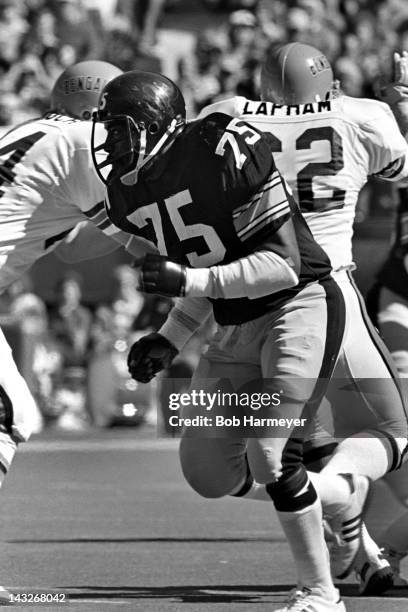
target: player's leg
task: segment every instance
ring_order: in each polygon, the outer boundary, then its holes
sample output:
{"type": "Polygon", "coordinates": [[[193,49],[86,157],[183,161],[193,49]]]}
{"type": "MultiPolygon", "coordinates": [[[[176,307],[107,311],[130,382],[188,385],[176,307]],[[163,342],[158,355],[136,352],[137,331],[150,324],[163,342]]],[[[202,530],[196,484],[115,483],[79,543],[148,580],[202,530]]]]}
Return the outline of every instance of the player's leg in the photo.
{"type": "MultiPolygon", "coordinates": [[[[236,440],[198,440],[184,434],[181,443],[181,458],[184,473],[192,486],[202,494],[215,497],[228,493],[243,496],[251,485],[247,464],[252,468],[258,481],[265,483],[274,503],[294,557],[300,588],[311,588],[311,596],[328,610],[342,610],[337,602],[338,594],[331,580],[326,547],[323,535],[321,505],[301,463],[301,444],[295,444],[296,452],[291,445],[286,446],[290,428],[283,430],[275,430],[275,438],[266,431],[249,441],[248,464],[245,460],[245,446],[236,440]],[[215,467],[210,457],[218,459],[215,467]],[[204,482],[214,478],[214,482],[209,485],[204,482]],[[220,477],[220,471],[228,477],[220,477]]],[[[329,376],[335,353],[338,349],[342,334],[342,305],[335,286],[329,300],[324,288],[318,284],[304,290],[298,300],[284,306],[278,315],[240,327],[239,341],[235,343],[232,362],[233,375],[243,382],[244,378],[240,374],[239,364],[244,360],[257,365],[261,357],[263,380],[262,391],[272,396],[276,393],[282,394],[282,405],[269,409],[269,416],[301,417],[305,403],[320,386],[316,382],[319,376],[329,376]]],[[[213,363],[204,373],[204,377],[227,377],[227,370],[213,363]]],[[[211,356],[215,360],[213,346],[198,368],[211,356]]]]}
{"type": "MultiPolygon", "coordinates": [[[[280,317],[274,321],[265,337],[261,358],[265,389],[270,385],[270,391],[281,389],[282,402],[280,415],[292,416],[298,413],[310,420],[322,398],[341,343],[344,326],[343,302],[334,283],[330,282],[326,286],[318,285],[310,286],[303,290],[294,301],[282,307],[280,317]]],[[[269,474],[263,473],[261,461],[257,466],[256,448],[259,455],[268,458],[268,446],[273,440],[267,438],[248,441],[248,459],[256,481],[266,483],[266,489],[273,501],[280,521],[295,560],[299,590],[304,596],[304,589],[311,589],[310,603],[321,604],[330,609],[341,609],[338,600],[338,593],[332,582],[328,560],[328,554],[323,532],[321,502],[302,462],[303,439],[306,433],[305,428],[297,428],[285,446],[282,458],[282,476],[276,481],[267,480],[269,474]]],[[[350,497],[350,484],[342,477],[336,477],[331,480],[337,483],[340,496],[350,497]]]]}
{"type": "Polygon", "coordinates": [[[0,331],[0,432],[3,436],[3,441],[0,440],[0,470],[7,471],[14,455],[15,448],[18,443],[27,441],[38,422],[38,408],[25,381],[18,370],[13,358],[11,349],[6,340],[2,331],[0,331]]]}
{"type": "Polygon", "coordinates": [[[336,279],[342,291],[346,305],[346,332],[344,344],[329,389],[329,396],[333,409],[335,433],[340,442],[322,471],[337,473],[355,472],[369,476],[372,480],[376,480],[389,471],[397,468],[401,462],[401,454],[406,446],[408,431],[406,409],[398,376],[390,355],[368,317],[362,299],[351,278],[347,275],[337,273],[336,279]],[[349,379],[353,384],[346,384],[349,379]]]}
{"type": "MultiPolygon", "coordinates": [[[[357,554],[361,543],[361,513],[366,503],[368,491],[368,480],[357,476],[350,477],[349,474],[367,474],[372,477],[378,477],[392,465],[393,435],[388,437],[377,431],[364,431],[366,426],[375,427],[377,423],[377,413],[372,414],[369,409],[366,415],[367,405],[363,400],[361,423],[357,423],[354,415],[355,407],[355,400],[360,398],[360,389],[351,386],[353,402],[348,391],[351,385],[347,385],[345,393],[338,405],[353,406],[352,415],[352,426],[344,432],[345,436],[358,430],[359,435],[342,441],[337,449],[329,430],[329,425],[332,431],[331,414],[320,410],[320,434],[318,451],[323,449],[323,456],[328,449],[335,452],[336,462],[328,461],[328,467],[319,474],[309,474],[321,500],[326,513],[335,521],[334,525],[339,531],[346,530],[347,546],[342,547],[340,559],[335,564],[334,570],[338,576],[351,569],[351,565],[357,554]],[[351,537],[348,530],[353,526],[354,530],[351,537]],[[365,450],[361,454],[360,445],[365,450]],[[370,459],[367,463],[367,452],[370,459]]],[[[387,407],[393,416],[395,400],[397,416],[398,406],[402,406],[398,388],[380,359],[381,374],[388,377],[385,383],[391,386],[391,398],[387,397],[387,407]]],[[[267,493],[256,481],[243,497],[249,499],[267,499],[267,493]]],[[[339,382],[341,395],[345,380],[350,380],[351,376],[350,370],[347,366],[342,371],[339,382]]],[[[353,299],[353,310],[349,316],[349,322],[357,312],[361,318],[359,303],[353,290],[351,295],[353,299]]],[[[378,556],[378,548],[368,536],[364,540],[364,545],[369,546],[373,558],[378,556]]],[[[380,380],[374,383],[379,386],[380,400],[384,394],[384,381],[380,380]]],[[[399,427],[398,416],[389,418],[387,413],[387,425],[391,425],[396,420],[399,427]]],[[[366,335],[366,347],[370,338],[364,325],[363,329],[366,335]]],[[[371,387],[367,389],[362,386],[365,394],[376,390],[371,387]]],[[[378,414],[383,408],[379,401],[378,414]]],[[[398,446],[395,455],[399,458],[398,446]]],[[[367,362],[363,358],[363,366],[367,362]]],[[[339,392],[336,386],[337,397],[339,392]]]]}
{"type": "MultiPolygon", "coordinates": [[[[0,331],[0,488],[12,462],[19,443],[27,440],[38,419],[38,409],[24,379],[21,376],[13,359],[11,350],[1,330],[0,331]]],[[[9,598],[9,593],[0,587],[0,602],[9,598]]]]}
{"type": "MultiPolygon", "coordinates": [[[[403,397],[397,374],[389,354],[368,318],[361,297],[355,287],[345,276],[338,279],[347,305],[347,329],[344,346],[331,383],[329,396],[333,407],[335,430],[340,442],[318,477],[329,477],[333,474],[356,472],[376,480],[400,465],[406,444],[407,422],[403,397]],[[347,379],[351,380],[353,384],[347,384],[347,379]]],[[[369,560],[373,574],[365,572],[366,580],[365,589],[374,589],[378,592],[390,586],[390,573],[377,546],[364,530],[365,538],[362,529],[361,504],[351,504],[345,513],[340,513],[342,524],[339,530],[342,542],[341,546],[334,545],[331,550],[332,568],[335,576],[345,577],[354,567],[360,574],[369,560]]]]}

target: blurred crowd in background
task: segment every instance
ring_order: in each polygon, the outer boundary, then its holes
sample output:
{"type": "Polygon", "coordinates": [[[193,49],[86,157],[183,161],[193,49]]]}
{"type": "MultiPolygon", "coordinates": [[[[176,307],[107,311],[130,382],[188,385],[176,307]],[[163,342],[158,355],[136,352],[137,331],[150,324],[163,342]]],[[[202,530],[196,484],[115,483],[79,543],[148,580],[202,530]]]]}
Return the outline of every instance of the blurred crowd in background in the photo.
{"type": "MultiPolygon", "coordinates": [[[[41,114],[48,109],[50,91],[57,77],[69,64],[89,59],[109,61],[124,70],[138,69],[158,71],[173,79],[181,88],[186,99],[189,119],[193,119],[205,104],[236,94],[252,98],[258,98],[259,63],[270,42],[300,41],[318,47],[328,56],[344,93],[358,97],[375,97],[379,81],[392,78],[392,52],[408,49],[408,4],[406,0],[13,0],[0,0],[0,133],[11,126],[41,114]]],[[[82,428],[92,424],[105,426],[123,421],[141,422],[165,408],[165,390],[160,390],[160,383],[139,386],[127,376],[126,358],[130,343],[143,333],[158,328],[171,306],[170,300],[142,296],[135,288],[134,270],[124,263],[113,271],[117,289],[107,304],[84,304],[81,279],[76,271],[63,275],[55,288],[55,300],[49,304],[33,292],[29,278],[13,285],[8,293],[0,297],[0,319],[22,369],[39,404],[39,429],[49,424],[69,429],[82,428]]],[[[357,220],[361,222],[389,211],[393,204],[393,188],[371,182],[361,193],[357,220]]],[[[188,380],[209,329],[193,340],[168,375],[175,379],[188,380]]]]}
{"type": "Polygon", "coordinates": [[[145,295],[137,290],[136,270],[129,264],[120,264],[113,269],[114,287],[110,301],[91,304],[84,300],[83,279],[79,271],[74,269],[63,272],[54,289],[54,299],[48,303],[34,291],[29,274],[16,282],[0,296],[0,325],[12,348],[16,362],[38,404],[38,431],[47,426],[71,430],[84,429],[91,425],[102,427],[117,425],[157,424],[157,415],[165,416],[166,401],[159,393],[175,392],[177,386],[184,388],[188,383],[202,347],[211,331],[211,324],[194,336],[180,356],[162,378],[170,378],[173,382],[160,384],[160,379],[148,385],[139,384],[129,377],[127,369],[127,357],[130,345],[142,335],[158,329],[164,321],[172,305],[171,299],[153,295],[145,295]]]}
{"type": "Polygon", "coordinates": [[[49,93],[55,80],[67,65],[87,59],[100,59],[112,62],[124,70],[137,68],[161,71],[178,83],[187,99],[191,118],[204,105],[220,97],[236,93],[256,98],[258,66],[266,46],[272,42],[295,40],[312,44],[323,51],[331,62],[346,94],[357,96],[375,96],[373,85],[381,75],[390,73],[392,51],[408,48],[408,3],[403,0],[102,0],[0,0],[0,60],[1,82],[0,119],[3,124],[16,123],[20,118],[37,114],[48,107],[49,93]]]}

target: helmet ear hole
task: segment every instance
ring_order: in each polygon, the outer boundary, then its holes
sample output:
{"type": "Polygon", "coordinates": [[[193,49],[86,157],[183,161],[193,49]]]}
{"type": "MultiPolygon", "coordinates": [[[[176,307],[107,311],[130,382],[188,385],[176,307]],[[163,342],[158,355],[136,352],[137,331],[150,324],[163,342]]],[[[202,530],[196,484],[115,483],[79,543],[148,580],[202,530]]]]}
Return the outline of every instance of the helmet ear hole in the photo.
{"type": "Polygon", "coordinates": [[[92,112],[88,110],[84,110],[86,111],[83,111],[81,116],[82,120],[88,121],[90,120],[92,116],[92,112]]]}
{"type": "Polygon", "coordinates": [[[156,122],[152,122],[148,127],[148,132],[153,135],[157,133],[159,131],[160,127],[158,123],[156,122]]]}

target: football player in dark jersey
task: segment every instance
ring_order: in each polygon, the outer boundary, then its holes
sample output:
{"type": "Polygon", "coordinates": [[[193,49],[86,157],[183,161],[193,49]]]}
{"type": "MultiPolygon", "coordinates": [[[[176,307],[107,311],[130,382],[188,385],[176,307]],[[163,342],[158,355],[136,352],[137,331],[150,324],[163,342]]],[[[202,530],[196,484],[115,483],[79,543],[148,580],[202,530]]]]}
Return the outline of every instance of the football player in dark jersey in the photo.
{"type": "MultiPolygon", "coordinates": [[[[184,426],[180,448],[181,467],[188,482],[200,494],[211,499],[227,495],[243,496],[255,482],[266,484],[292,552],[297,570],[297,590],[284,610],[345,611],[332,581],[323,534],[321,502],[302,463],[302,441],[306,428],[302,426],[320,402],[340,348],[344,327],[344,304],[337,285],[333,282],[328,258],[315,242],[287,186],[274,165],[268,134],[261,133],[244,122],[221,113],[187,124],[183,96],[171,80],[157,74],[133,71],[112,80],[103,90],[95,120],[103,123],[108,134],[102,147],[93,145],[95,167],[107,185],[106,207],[112,224],[156,246],[158,255],[146,255],[140,267],[140,289],[189,301],[189,309],[175,307],[160,332],[146,335],[132,346],[128,361],[130,374],[138,381],[147,382],[159,371],[168,366],[189,337],[212,311],[218,328],[194,375],[190,392],[190,403],[183,410],[184,426]],[[262,396],[265,400],[254,427],[242,427],[248,422],[254,425],[254,413],[240,401],[262,396]],[[202,427],[189,426],[201,412],[211,416],[202,427]],[[203,402],[210,397],[216,402],[211,415],[203,402]],[[237,423],[237,432],[231,427],[217,430],[217,423],[237,423]],[[108,154],[105,160],[100,159],[101,148],[108,154]]],[[[348,502],[355,479],[366,477],[333,475],[331,483],[348,502]]]]}

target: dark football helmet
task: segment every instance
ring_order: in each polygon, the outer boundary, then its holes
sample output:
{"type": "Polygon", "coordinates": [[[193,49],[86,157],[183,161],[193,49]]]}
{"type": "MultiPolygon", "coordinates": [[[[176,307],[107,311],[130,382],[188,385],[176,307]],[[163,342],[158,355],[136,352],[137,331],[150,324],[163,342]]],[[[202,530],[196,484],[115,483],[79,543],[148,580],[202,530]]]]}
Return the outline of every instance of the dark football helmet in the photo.
{"type": "Polygon", "coordinates": [[[333,74],[331,66],[325,55],[317,49],[309,45],[294,42],[283,45],[273,45],[267,51],[261,72],[261,91],[262,99],[280,104],[300,104],[329,99],[333,85],[333,74]]]}
{"type": "Polygon", "coordinates": [[[160,74],[135,70],[122,74],[108,83],[101,94],[98,109],[95,113],[92,140],[92,150],[95,167],[101,179],[107,184],[119,177],[123,184],[130,185],[135,184],[140,169],[168,149],[176,137],[184,128],[186,120],[185,103],[181,92],[171,80],[160,74]],[[95,140],[95,126],[96,122],[102,122],[107,132],[106,141],[97,147],[95,140]],[[98,162],[97,156],[102,149],[108,154],[103,162],[98,162]],[[112,166],[107,177],[102,174],[102,168],[112,166]]]}
{"type": "Polygon", "coordinates": [[[100,95],[107,82],[111,79],[123,73],[123,71],[108,62],[92,60],[77,63],[70,66],[65,69],[56,81],[52,90],[50,103],[52,111],[80,119],[87,120],[91,120],[93,111],[97,108],[100,95]]]}

